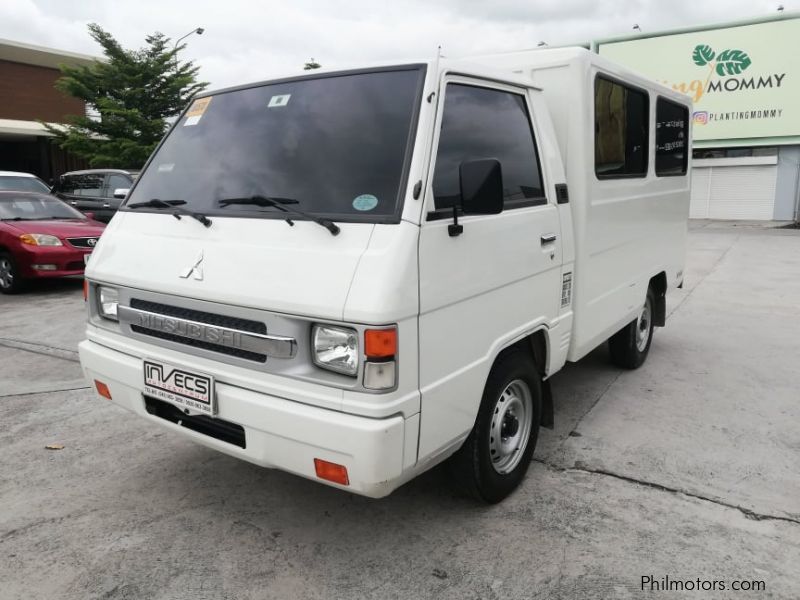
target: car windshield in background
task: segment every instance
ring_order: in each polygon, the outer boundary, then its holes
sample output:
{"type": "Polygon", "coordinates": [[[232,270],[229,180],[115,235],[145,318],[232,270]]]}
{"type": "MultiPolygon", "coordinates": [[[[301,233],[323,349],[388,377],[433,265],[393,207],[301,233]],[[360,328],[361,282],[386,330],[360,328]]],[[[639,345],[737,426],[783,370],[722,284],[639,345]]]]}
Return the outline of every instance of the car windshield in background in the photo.
{"type": "Polygon", "coordinates": [[[51,196],[40,194],[15,194],[7,192],[0,192],[0,220],[21,220],[86,219],[83,215],[56,198],[51,196]]]}
{"type": "Polygon", "coordinates": [[[390,70],[292,80],[231,91],[195,100],[158,150],[127,200],[129,204],[158,200],[185,200],[185,208],[205,214],[263,216],[285,219],[285,214],[273,207],[244,203],[220,203],[224,199],[262,197],[294,199],[293,208],[335,220],[384,221],[397,216],[406,155],[424,75],[423,67],[413,66],[390,70]]]}
{"type": "Polygon", "coordinates": [[[0,190],[26,191],[48,193],[49,189],[47,185],[37,178],[33,177],[7,176],[0,176],[0,190]]]}

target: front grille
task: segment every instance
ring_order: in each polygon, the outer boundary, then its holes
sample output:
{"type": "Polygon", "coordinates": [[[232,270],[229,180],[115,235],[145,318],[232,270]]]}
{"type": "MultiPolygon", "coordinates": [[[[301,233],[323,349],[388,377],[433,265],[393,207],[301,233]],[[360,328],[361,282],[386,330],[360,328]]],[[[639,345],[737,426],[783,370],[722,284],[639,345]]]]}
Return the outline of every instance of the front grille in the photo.
{"type": "Polygon", "coordinates": [[[216,344],[147,328],[137,325],[131,325],[131,330],[137,333],[177,343],[228,355],[252,361],[266,363],[267,356],[263,354],[216,344]]]}
{"type": "Polygon", "coordinates": [[[132,298],[130,302],[130,307],[140,310],[172,317],[184,319],[215,326],[264,335],[267,331],[266,325],[261,322],[211,313],[132,298]]]}
{"type": "Polygon", "coordinates": [[[166,402],[148,396],[144,396],[146,410],[150,414],[191,430],[237,446],[241,448],[246,448],[246,441],[244,428],[237,424],[203,415],[187,415],[179,408],[166,402]]]}
{"type": "Polygon", "coordinates": [[[73,246],[79,248],[93,248],[98,241],[98,237],[81,237],[77,238],[67,238],[67,241],[73,246]]]}

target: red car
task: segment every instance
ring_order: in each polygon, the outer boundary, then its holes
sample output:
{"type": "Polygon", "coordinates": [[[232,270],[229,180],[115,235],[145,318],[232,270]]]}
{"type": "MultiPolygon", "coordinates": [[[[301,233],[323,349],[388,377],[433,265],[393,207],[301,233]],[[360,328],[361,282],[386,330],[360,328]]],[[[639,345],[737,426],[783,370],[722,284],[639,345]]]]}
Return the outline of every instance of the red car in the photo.
{"type": "Polygon", "coordinates": [[[95,221],[51,195],[33,192],[0,191],[0,293],[15,293],[23,287],[25,280],[84,274],[85,258],[92,251],[106,225],[95,221]]]}

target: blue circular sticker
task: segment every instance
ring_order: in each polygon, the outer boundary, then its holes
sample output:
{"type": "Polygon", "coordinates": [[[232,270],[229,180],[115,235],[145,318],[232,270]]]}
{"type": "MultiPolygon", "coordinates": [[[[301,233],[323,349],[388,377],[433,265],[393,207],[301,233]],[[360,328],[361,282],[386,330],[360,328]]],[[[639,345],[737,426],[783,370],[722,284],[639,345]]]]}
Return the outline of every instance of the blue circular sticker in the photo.
{"type": "Polygon", "coordinates": [[[359,211],[369,211],[374,209],[378,204],[378,199],[376,196],[369,194],[364,194],[355,198],[352,203],[353,208],[359,211]]]}

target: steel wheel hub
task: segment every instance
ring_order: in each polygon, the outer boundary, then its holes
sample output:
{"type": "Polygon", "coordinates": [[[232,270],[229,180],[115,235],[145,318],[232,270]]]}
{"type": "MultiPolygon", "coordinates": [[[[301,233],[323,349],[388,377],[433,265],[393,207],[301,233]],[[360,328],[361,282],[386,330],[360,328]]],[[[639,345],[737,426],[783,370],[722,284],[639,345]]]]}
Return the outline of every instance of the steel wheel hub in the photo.
{"type": "Polygon", "coordinates": [[[650,329],[652,314],[649,296],[637,319],[636,328],[636,345],[639,352],[643,352],[647,346],[650,334],[650,329]]]}
{"type": "Polygon", "coordinates": [[[519,463],[529,440],[532,426],[533,408],[532,396],[528,385],[523,380],[517,379],[508,384],[497,400],[493,411],[489,439],[490,458],[495,471],[501,474],[506,474],[514,470],[519,463]]]}

